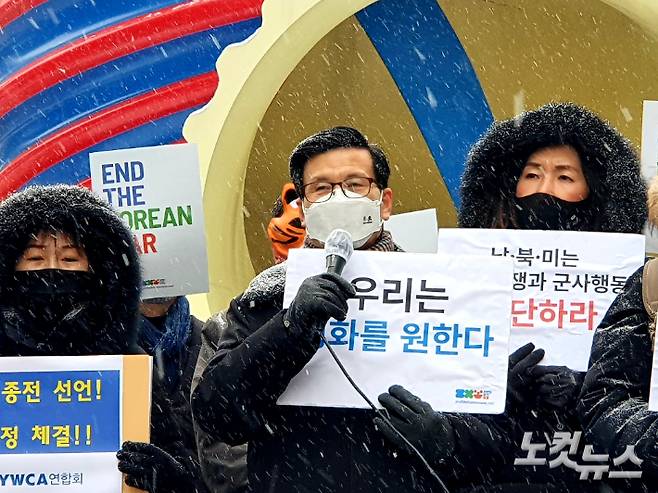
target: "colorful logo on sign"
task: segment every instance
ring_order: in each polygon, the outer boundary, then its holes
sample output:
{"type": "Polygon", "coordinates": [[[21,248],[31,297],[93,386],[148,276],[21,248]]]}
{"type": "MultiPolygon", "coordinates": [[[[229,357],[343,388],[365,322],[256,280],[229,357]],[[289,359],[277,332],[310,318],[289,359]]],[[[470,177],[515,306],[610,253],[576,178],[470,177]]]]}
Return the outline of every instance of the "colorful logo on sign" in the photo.
{"type": "Polygon", "coordinates": [[[488,400],[492,394],[492,390],[478,389],[455,389],[455,397],[458,399],[488,400]]]}

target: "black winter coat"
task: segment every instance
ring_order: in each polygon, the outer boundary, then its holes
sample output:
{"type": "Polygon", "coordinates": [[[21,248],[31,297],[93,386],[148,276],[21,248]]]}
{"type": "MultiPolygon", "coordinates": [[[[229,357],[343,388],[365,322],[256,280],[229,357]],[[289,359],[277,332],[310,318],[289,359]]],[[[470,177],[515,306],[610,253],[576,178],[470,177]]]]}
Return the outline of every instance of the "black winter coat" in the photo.
{"type": "Polygon", "coordinates": [[[211,360],[192,397],[193,410],[197,424],[217,440],[234,445],[249,442],[248,457],[249,491],[291,493],[346,492],[435,492],[422,469],[388,445],[373,424],[373,412],[369,410],[289,406],[277,406],[276,401],[291,380],[305,365],[319,348],[319,335],[310,333],[297,337],[291,335],[284,326],[282,309],[284,264],[267,270],[257,277],[246,292],[231,302],[227,315],[228,325],[219,344],[219,349],[211,360]]]}
{"type": "MultiPolygon", "coordinates": [[[[648,407],[653,351],[653,342],[650,333],[650,319],[644,307],[642,296],[642,268],[630,277],[623,291],[613,303],[595,333],[589,367],[581,393],[578,408],[588,443],[594,445],[596,453],[608,453],[612,458],[620,456],[628,445],[633,445],[636,456],[644,461],[641,465],[643,480],[630,480],[625,486],[618,480],[613,483],[632,492],[658,491],[658,412],[649,411],[648,407]]],[[[638,467],[629,462],[619,469],[637,471],[638,467]]]]}
{"type": "Polygon", "coordinates": [[[181,377],[177,389],[173,392],[167,389],[164,377],[158,371],[153,371],[152,393],[151,432],[151,443],[159,447],[180,460],[198,481],[194,485],[190,485],[189,492],[202,492],[206,491],[201,475],[190,404],[190,397],[192,380],[201,344],[201,331],[204,323],[191,316],[191,334],[187,344],[186,358],[180,369],[181,377]]]}

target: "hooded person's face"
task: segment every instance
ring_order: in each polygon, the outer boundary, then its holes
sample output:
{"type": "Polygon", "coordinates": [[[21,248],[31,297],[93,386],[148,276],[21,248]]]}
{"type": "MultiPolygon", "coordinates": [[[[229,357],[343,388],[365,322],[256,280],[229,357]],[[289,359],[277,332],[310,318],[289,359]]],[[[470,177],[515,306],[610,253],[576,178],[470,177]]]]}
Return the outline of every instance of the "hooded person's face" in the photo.
{"type": "Polygon", "coordinates": [[[517,183],[516,192],[516,197],[521,198],[539,193],[550,195],[568,202],[579,202],[586,199],[589,195],[589,189],[584,175],[580,158],[576,150],[570,146],[559,146],[539,149],[529,157],[517,183]]]}
{"type": "Polygon", "coordinates": [[[41,232],[32,238],[17,262],[13,278],[6,288],[6,295],[3,300],[2,313],[5,329],[10,338],[31,349],[31,354],[51,355],[56,354],[89,354],[95,337],[93,314],[89,307],[98,286],[94,275],[90,270],[86,252],[64,233],[41,232]]]}
{"type": "Polygon", "coordinates": [[[89,271],[89,264],[85,250],[81,246],[77,246],[67,234],[59,232],[54,233],[40,232],[31,239],[17,263],[15,271],[32,271],[48,269],[57,269],[73,271],[89,271]]]}
{"type": "Polygon", "coordinates": [[[515,206],[515,214],[518,225],[521,229],[542,230],[560,230],[583,231],[591,230],[595,221],[596,211],[589,199],[590,193],[579,155],[571,146],[560,146],[540,149],[530,156],[519,178],[516,189],[515,206]]]}

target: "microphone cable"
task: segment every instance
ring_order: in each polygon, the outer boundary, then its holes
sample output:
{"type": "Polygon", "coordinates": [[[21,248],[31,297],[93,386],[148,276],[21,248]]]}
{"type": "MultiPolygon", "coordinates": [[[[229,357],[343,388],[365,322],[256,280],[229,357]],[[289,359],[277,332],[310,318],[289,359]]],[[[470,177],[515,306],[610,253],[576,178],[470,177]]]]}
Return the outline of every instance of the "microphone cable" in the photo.
{"type": "Polygon", "coordinates": [[[439,485],[444,493],[450,493],[449,490],[436,472],[418,449],[398,430],[384,413],[374,405],[351,377],[335,352],[325,337],[323,327],[319,332],[321,338],[327,348],[343,374],[351,385],[383,421],[393,429],[394,431],[414,453],[420,460],[426,469],[439,485]]]}

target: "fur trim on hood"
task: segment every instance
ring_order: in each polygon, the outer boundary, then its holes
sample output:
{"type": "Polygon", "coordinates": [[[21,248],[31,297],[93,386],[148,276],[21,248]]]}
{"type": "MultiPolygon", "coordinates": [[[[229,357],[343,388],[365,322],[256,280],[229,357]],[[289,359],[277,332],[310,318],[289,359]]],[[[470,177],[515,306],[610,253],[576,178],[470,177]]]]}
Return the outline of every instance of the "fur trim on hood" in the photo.
{"type": "MultiPolygon", "coordinates": [[[[138,255],[134,245],[132,234],[110,206],[87,189],[75,186],[57,185],[48,187],[36,186],[15,194],[0,203],[0,300],[4,300],[7,288],[11,285],[16,263],[32,236],[42,231],[58,231],[68,234],[84,248],[90,265],[90,270],[98,281],[99,288],[94,297],[93,306],[98,316],[100,330],[95,329],[93,347],[85,347],[83,351],[72,350],[70,354],[118,354],[132,352],[135,344],[140,297],[141,279],[138,255]]],[[[72,349],[77,341],[65,341],[72,349]]],[[[0,320],[2,332],[4,333],[4,320],[0,320]]]]}
{"type": "Polygon", "coordinates": [[[461,188],[461,207],[458,218],[460,227],[479,228],[493,228],[500,205],[514,197],[518,178],[529,156],[541,148],[565,145],[573,146],[580,156],[593,200],[592,205],[598,212],[596,231],[609,232],[641,233],[647,216],[646,187],[641,175],[638,158],[630,143],[616,130],[590,111],[571,103],[551,103],[536,110],[527,112],[516,118],[494,123],[472,148],[468,156],[461,188]]]}

